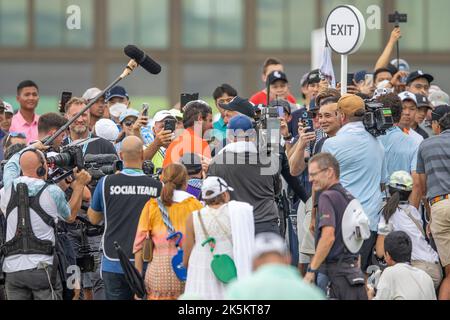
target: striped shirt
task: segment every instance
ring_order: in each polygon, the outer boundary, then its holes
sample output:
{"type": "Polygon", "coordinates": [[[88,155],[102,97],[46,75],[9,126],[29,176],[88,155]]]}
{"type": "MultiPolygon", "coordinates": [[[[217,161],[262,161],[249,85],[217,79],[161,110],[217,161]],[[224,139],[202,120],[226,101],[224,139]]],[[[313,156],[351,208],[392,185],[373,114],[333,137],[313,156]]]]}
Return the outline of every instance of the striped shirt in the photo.
{"type": "Polygon", "coordinates": [[[426,174],[427,178],[427,198],[429,199],[443,195],[450,194],[450,130],[446,130],[438,136],[430,137],[422,142],[419,148],[418,155],[417,168],[416,172],[419,174],[426,174]]]}

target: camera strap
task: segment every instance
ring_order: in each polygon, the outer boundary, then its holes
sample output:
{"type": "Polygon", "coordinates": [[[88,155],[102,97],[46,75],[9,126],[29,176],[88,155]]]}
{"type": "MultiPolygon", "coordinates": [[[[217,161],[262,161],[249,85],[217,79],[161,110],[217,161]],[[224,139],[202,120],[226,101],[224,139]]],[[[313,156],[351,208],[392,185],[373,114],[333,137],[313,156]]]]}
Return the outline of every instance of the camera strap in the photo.
{"type": "Polygon", "coordinates": [[[168,214],[167,210],[162,201],[160,198],[157,198],[158,206],[160,210],[162,215],[163,221],[169,232],[169,234],[174,234],[176,231],[172,224],[168,214]]]}

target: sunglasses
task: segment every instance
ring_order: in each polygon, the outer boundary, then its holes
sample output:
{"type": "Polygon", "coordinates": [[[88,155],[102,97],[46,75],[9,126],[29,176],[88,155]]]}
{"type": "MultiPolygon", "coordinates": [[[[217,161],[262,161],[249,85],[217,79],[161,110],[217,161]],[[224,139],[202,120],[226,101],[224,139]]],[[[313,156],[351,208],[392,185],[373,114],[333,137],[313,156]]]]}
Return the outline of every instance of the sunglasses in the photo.
{"type": "Polygon", "coordinates": [[[26,139],[26,137],[24,133],[18,132],[10,132],[5,140],[5,141],[4,145],[7,146],[12,138],[17,138],[26,139]]]}
{"type": "Polygon", "coordinates": [[[133,125],[136,121],[130,120],[126,120],[128,121],[124,121],[123,124],[124,126],[129,127],[133,125]]]}

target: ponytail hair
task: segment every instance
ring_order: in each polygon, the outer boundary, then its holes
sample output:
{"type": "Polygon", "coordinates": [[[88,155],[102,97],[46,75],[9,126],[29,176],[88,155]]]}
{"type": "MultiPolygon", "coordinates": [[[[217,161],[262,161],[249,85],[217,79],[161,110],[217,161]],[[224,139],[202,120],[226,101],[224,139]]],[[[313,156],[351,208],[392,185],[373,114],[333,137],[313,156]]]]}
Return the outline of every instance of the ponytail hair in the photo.
{"type": "Polygon", "coordinates": [[[388,199],[386,204],[383,209],[382,208],[384,218],[386,222],[387,223],[397,209],[401,201],[402,202],[408,201],[408,199],[411,193],[411,191],[407,191],[395,188],[389,186],[389,192],[392,196],[388,199]]]}
{"type": "Polygon", "coordinates": [[[168,207],[173,204],[173,196],[175,190],[182,190],[187,184],[188,178],[188,174],[186,168],[182,165],[177,163],[173,163],[168,166],[163,170],[162,175],[162,181],[164,185],[161,192],[161,199],[164,205],[168,207]]]}

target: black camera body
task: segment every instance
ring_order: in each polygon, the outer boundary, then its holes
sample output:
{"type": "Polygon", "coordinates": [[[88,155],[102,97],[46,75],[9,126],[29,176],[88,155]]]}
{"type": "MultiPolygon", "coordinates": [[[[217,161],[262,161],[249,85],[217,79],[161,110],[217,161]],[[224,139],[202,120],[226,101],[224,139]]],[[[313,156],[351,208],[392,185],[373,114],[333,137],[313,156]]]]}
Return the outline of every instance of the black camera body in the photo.
{"type": "Polygon", "coordinates": [[[364,122],[365,129],[375,137],[381,136],[386,134],[386,131],[394,125],[391,109],[385,107],[380,103],[372,101],[366,101],[366,112],[364,115],[363,124],[364,122]]]}
{"type": "Polygon", "coordinates": [[[62,149],[60,153],[53,156],[47,157],[47,162],[49,166],[61,168],[65,170],[71,170],[76,167],[80,170],[84,168],[85,165],[84,160],[82,148],[79,146],[70,146],[62,149]]]}
{"type": "Polygon", "coordinates": [[[177,120],[174,118],[170,118],[170,117],[164,120],[164,129],[165,131],[169,131],[174,132],[176,128],[177,120]]]}
{"type": "Polygon", "coordinates": [[[399,23],[407,23],[408,17],[407,19],[407,14],[402,14],[397,11],[393,14],[389,14],[388,19],[390,24],[391,23],[395,23],[395,26],[398,27],[399,25],[399,23]]]}
{"type": "Polygon", "coordinates": [[[261,115],[259,119],[256,124],[256,128],[257,136],[259,140],[258,145],[260,151],[267,151],[268,155],[273,151],[274,147],[280,143],[280,127],[281,125],[279,117],[278,106],[270,106],[264,107],[261,111],[261,115]]]}
{"type": "Polygon", "coordinates": [[[115,154],[101,154],[97,155],[87,154],[84,159],[85,163],[85,168],[87,172],[91,175],[93,181],[97,181],[104,176],[113,174],[119,171],[123,170],[123,164],[115,154]]]}

